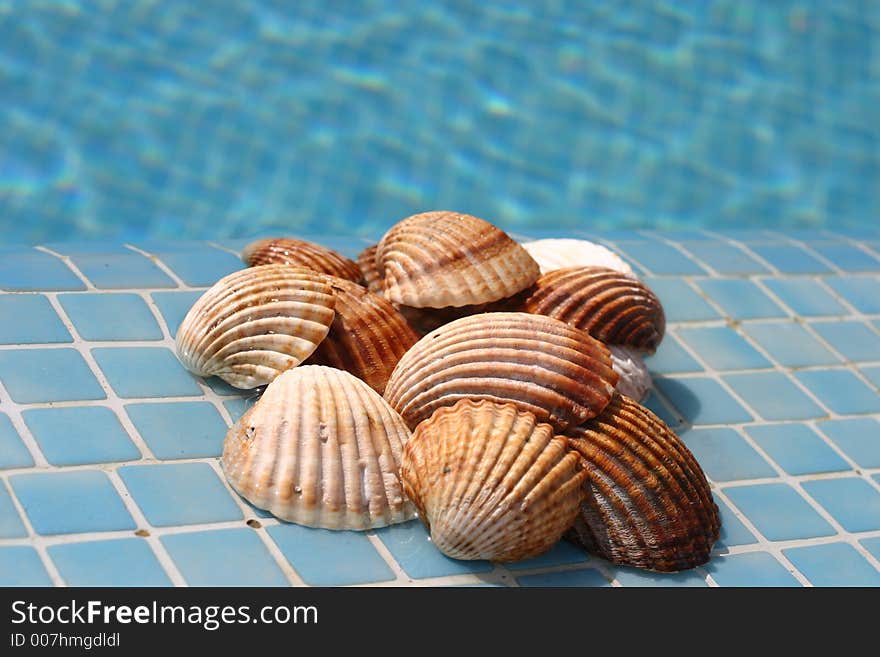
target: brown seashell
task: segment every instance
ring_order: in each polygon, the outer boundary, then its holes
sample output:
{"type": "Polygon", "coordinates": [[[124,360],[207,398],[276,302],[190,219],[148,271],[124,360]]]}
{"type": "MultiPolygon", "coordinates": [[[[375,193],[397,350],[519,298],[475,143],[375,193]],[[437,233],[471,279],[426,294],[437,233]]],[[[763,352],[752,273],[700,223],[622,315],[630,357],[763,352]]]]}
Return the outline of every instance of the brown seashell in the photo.
{"type": "Polygon", "coordinates": [[[541,554],[557,542],[574,521],[583,495],[586,476],[578,456],[569,449],[565,438],[554,435],[550,424],[539,424],[531,413],[517,411],[515,405],[463,400],[452,407],[440,409],[420,425],[404,449],[401,474],[405,491],[417,506],[421,518],[430,531],[433,544],[446,555],[458,559],[485,559],[504,562],[517,561],[541,554]]]}
{"type": "Polygon", "coordinates": [[[405,496],[398,472],[404,443],[409,439],[409,432],[399,415],[376,393],[363,382],[346,372],[323,366],[302,366],[279,375],[269,386],[260,399],[230,429],[225,439],[222,460],[224,473],[231,486],[252,504],[284,520],[314,527],[333,529],[368,529],[406,521],[414,516],[415,509],[405,496]]]}
{"type": "Polygon", "coordinates": [[[268,384],[282,371],[299,364],[309,356],[326,336],[334,316],[334,296],[326,277],[310,270],[283,265],[263,265],[234,272],[219,280],[198,299],[183,320],[176,335],[177,357],[187,369],[200,376],[216,375],[237,388],[252,388],[268,384]]]}
{"type": "Polygon", "coordinates": [[[403,316],[385,299],[348,280],[327,276],[335,298],[335,308],[336,314],[327,336],[317,347],[307,363],[330,366],[347,371],[363,380],[381,395],[392,372],[402,355],[420,338],[403,316]]]}
{"type": "Polygon", "coordinates": [[[568,536],[589,551],[616,563],[665,572],[690,568],[707,562],[712,546],[719,537],[720,517],[704,473],[688,448],[666,425],[647,408],[618,393],[601,415],[568,432],[571,446],[584,458],[589,475],[579,517],[568,536]]]}
{"type": "Polygon", "coordinates": [[[575,426],[598,414],[609,402],[617,379],[607,347],[584,332],[552,318],[522,313],[486,313],[458,319],[427,334],[404,354],[389,380],[384,396],[412,428],[442,406],[450,406],[465,398],[514,403],[521,410],[531,412],[542,422],[550,422],[559,432],[569,425],[575,426]]]}
{"type": "Polygon", "coordinates": [[[490,303],[457,307],[433,308],[418,308],[402,305],[395,306],[406,319],[412,328],[422,336],[433,330],[460,318],[487,312],[515,312],[521,309],[523,299],[518,295],[490,303]]]}
{"type": "Polygon", "coordinates": [[[524,249],[504,232],[485,220],[468,215],[444,211],[413,215],[393,225],[378,244],[377,262],[384,275],[385,297],[393,302],[413,307],[443,308],[487,303],[514,295],[533,283],[539,276],[538,265],[524,249]]]}
{"type": "Polygon", "coordinates": [[[363,283],[373,293],[379,295],[383,295],[384,291],[383,276],[376,262],[376,252],[379,246],[375,244],[365,248],[357,257],[357,264],[360,270],[363,283]]]}
{"type": "Polygon", "coordinates": [[[538,279],[524,303],[524,311],[554,317],[589,332],[593,337],[606,343],[628,346],[653,354],[662,339],[665,331],[665,314],[659,299],[646,285],[624,274],[603,267],[570,267],[549,272],[538,279]]]}
{"type": "Polygon", "coordinates": [[[356,263],[342,255],[322,245],[308,241],[290,238],[268,238],[255,241],[247,245],[242,252],[242,260],[250,266],[269,264],[285,264],[303,267],[318,272],[357,282],[361,279],[361,271],[356,263]]]}

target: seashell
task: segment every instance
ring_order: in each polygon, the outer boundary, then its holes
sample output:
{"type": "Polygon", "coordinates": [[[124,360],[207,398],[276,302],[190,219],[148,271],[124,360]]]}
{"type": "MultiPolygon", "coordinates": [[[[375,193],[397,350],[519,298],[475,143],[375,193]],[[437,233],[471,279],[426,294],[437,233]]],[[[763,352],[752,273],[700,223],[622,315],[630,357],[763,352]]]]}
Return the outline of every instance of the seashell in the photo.
{"type": "Polygon", "coordinates": [[[584,458],[590,476],[580,514],[568,536],[588,550],[615,563],[659,571],[676,571],[707,563],[712,546],[719,537],[720,517],[704,473],[688,448],[665,424],[648,409],[618,393],[601,415],[568,432],[571,446],[584,458]]]}
{"type": "Polygon", "coordinates": [[[357,258],[357,264],[360,270],[363,283],[373,293],[379,295],[383,295],[384,291],[383,276],[376,262],[376,252],[379,246],[375,243],[361,251],[357,258]]]}
{"type": "Polygon", "coordinates": [[[381,395],[393,370],[406,351],[419,340],[419,335],[412,329],[405,318],[385,299],[348,280],[327,276],[335,298],[335,316],[327,336],[318,346],[307,363],[330,366],[347,371],[363,380],[381,395]]]}
{"type": "Polygon", "coordinates": [[[290,238],[268,238],[255,241],[247,245],[242,252],[242,260],[251,267],[268,264],[284,264],[302,267],[318,272],[358,282],[361,278],[361,271],[356,263],[342,255],[322,245],[308,241],[290,238]]]}
{"type": "Polygon", "coordinates": [[[403,447],[410,435],[403,421],[376,392],[351,374],[329,367],[305,365],[281,374],[269,385],[260,399],[229,429],[224,442],[222,464],[225,475],[231,486],[252,504],[284,520],[308,526],[332,529],[368,529],[405,521],[414,517],[415,509],[406,497],[398,474],[403,447]]]}
{"type": "Polygon", "coordinates": [[[330,285],[322,275],[306,269],[277,264],[253,267],[230,274],[218,281],[197,300],[183,320],[176,335],[177,357],[187,369],[200,376],[216,375],[237,388],[252,388],[268,384],[282,371],[299,364],[309,356],[326,336],[334,316],[334,297],[330,285]]]}
{"type": "Polygon", "coordinates": [[[644,401],[653,386],[651,375],[639,352],[633,348],[617,345],[608,345],[611,355],[612,367],[619,377],[616,389],[622,394],[638,402],[644,401]]]}
{"type": "Polygon", "coordinates": [[[654,293],[641,282],[609,269],[597,267],[571,267],[550,272],[541,276],[531,290],[523,305],[525,311],[554,317],[586,331],[595,338],[609,344],[629,346],[652,354],[662,340],[665,330],[665,315],[661,303],[654,293]]]}
{"type": "Polygon", "coordinates": [[[397,309],[406,319],[412,328],[422,336],[437,328],[460,318],[487,312],[515,312],[521,309],[523,299],[518,295],[490,303],[457,307],[433,308],[418,308],[402,305],[397,305],[397,309]]]}
{"type": "Polygon", "coordinates": [[[406,493],[415,503],[436,547],[449,557],[469,560],[480,559],[507,562],[529,558],[542,553],[558,541],[575,520],[585,489],[586,474],[577,455],[568,449],[566,438],[554,435],[551,425],[538,422],[531,413],[517,411],[515,405],[461,400],[453,407],[440,409],[420,425],[404,448],[401,475],[406,493]]]}
{"type": "Polygon", "coordinates": [[[453,405],[463,398],[514,403],[519,410],[532,412],[540,422],[550,422],[559,432],[569,425],[575,426],[598,414],[609,402],[617,380],[607,347],[584,332],[552,318],[522,313],[485,313],[458,319],[427,334],[405,353],[389,379],[384,395],[412,429],[439,408],[453,405]]]}
{"type": "Polygon", "coordinates": [[[598,266],[614,270],[633,278],[638,279],[631,266],[616,253],[602,245],[586,240],[562,238],[563,239],[543,239],[522,243],[522,245],[539,265],[542,274],[558,269],[579,266],[598,266]]]}
{"type": "Polygon", "coordinates": [[[409,306],[438,308],[482,304],[512,296],[532,284],[539,276],[539,267],[523,248],[504,232],[485,220],[468,215],[444,211],[413,215],[399,222],[390,228],[378,245],[377,262],[384,275],[385,297],[392,302],[409,306]]]}

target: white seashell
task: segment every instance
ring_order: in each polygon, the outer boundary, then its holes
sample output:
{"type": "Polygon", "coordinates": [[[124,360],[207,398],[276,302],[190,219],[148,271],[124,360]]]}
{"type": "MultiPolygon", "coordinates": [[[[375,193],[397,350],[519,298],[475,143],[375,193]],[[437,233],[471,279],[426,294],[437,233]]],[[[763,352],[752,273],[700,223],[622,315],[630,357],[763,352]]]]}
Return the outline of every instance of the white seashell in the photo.
{"type": "Polygon", "coordinates": [[[623,273],[634,278],[638,278],[630,266],[618,255],[604,246],[587,240],[573,239],[543,239],[522,243],[522,245],[539,265],[541,274],[558,269],[576,266],[602,266],[623,273]]]}
{"type": "Polygon", "coordinates": [[[653,385],[651,376],[638,350],[626,346],[614,345],[607,345],[611,353],[612,368],[619,376],[616,388],[619,392],[638,402],[643,401],[650,391],[653,385]]]}

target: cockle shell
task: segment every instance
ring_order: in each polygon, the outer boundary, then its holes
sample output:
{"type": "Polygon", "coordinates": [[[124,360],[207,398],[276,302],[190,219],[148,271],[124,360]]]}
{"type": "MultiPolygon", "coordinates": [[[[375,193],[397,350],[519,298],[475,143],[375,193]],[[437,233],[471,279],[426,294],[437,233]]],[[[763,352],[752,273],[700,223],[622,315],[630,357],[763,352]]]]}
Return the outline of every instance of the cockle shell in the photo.
{"type": "Polygon", "coordinates": [[[638,402],[644,401],[653,386],[651,375],[639,352],[633,348],[617,345],[608,345],[611,355],[612,367],[619,377],[617,385],[618,392],[638,402]]]}
{"type": "Polygon", "coordinates": [[[363,380],[381,395],[393,370],[404,353],[419,339],[419,335],[411,328],[404,317],[387,301],[357,284],[348,280],[327,276],[335,298],[335,308],[336,314],[327,336],[317,347],[308,362],[314,364],[325,365],[345,370],[363,380]]]}
{"type": "Polygon", "coordinates": [[[580,514],[568,536],[588,550],[616,563],[659,571],[677,571],[705,563],[713,545],[719,536],[720,516],[704,473],[688,448],[665,424],[648,409],[618,393],[601,415],[568,432],[571,446],[583,457],[589,476],[580,514]]]}
{"type": "Polygon", "coordinates": [[[653,353],[662,340],[665,330],[665,314],[661,303],[655,294],[646,285],[621,273],[602,267],[572,267],[552,271],[541,276],[532,288],[523,305],[525,311],[554,317],[589,332],[593,337],[606,343],[629,346],[645,352],[653,353]]]}
{"type": "Polygon", "coordinates": [[[335,299],[327,279],[320,274],[305,269],[276,264],[253,267],[229,274],[218,281],[197,300],[183,320],[176,335],[177,357],[187,369],[200,376],[216,375],[237,388],[252,388],[268,384],[282,371],[297,365],[307,358],[325,337],[333,320],[335,299]]]}
{"type": "Polygon", "coordinates": [[[406,498],[398,475],[403,446],[409,438],[409,432],[403,421],[376,392],[351,374],[329,367],[305,365],[279,375],[268,387],[260,399],[230,428],[224,443],[222,466],[229,484],[252,504],[282,519],[309,526],[333,529],[368,529],[406,521],[414,516],[414,507],[406,498]]]}
{"type": "Polygon", "coordinates": [[[419,425],[404,450],[401,473],[405,491],[419,509],[419,515],[430,531],[432,543],[446,555],[458,559],[484,559],[506,562],[530,558],[548,550],[574,522],[583,495],[586,474],[577,455],[569,450],[566,439],[555,435],[550,424],[538,423],[531,413],[517,411],[515,405],[463,400],[450,408],[441,408],[419,425]]]}
{"type": "Polygon", "coordinates": [[[308,241],[290,238],[268,238],[255,241],[247,245],[242,252],[242,260],[250,266],[269,264],[287,264],[305,268],[357,282],[361,279],[361,271],[357,264],[348,258],[322,245],[308,241]]]}
{"type": "Polygon", "coordinates": [[[465,398],[514,403],[521,410],[531,412],[542,422],[549,422],[559,431],[570,425],[574,426],[599,413],[609,402],[617,379],[607,347],[584,332],[552,318],[522,313],[485,313],[458,319],[425,335],[404,354],[388,381],[384,396],[412,428],[429,417],[438,408],[452,405],[465,398]]]}
{"type": "Polygon", "coordinates": [[[605,267],[622,273],[633,278],[637,278],[629,264],[613,251],[602,245],[586,240],[562,238],[560,239],[543,239],[522,243],[522,245],[539,265],[542,274],[558,269],[576,266],[596,266],[605,267]]]}
{"type": "Polygon", "coordinates": [[[377,263],[383,274],[386,299],[395,303],[415,307],[441,308],[487,303],[511,296],[532,284],[539,275],[538,265],[524,249],[503,231],[483,219],[444,210],[413,215],[392,226],[378,244],[377,263]]]}
{"type": "Polygon", "coordinates": [[[379,295],[383,295],[384,291],[383,276],[376,263],[376,254],[378,247],[378,243],[367,247],[359,253],[356,262],[361,272],[362,281],[367,288],[372,292],[379,295]]]}
{"type": "Polygon", "coordinates": [[[520,295],[489,303],[456,307],[434,308],[416,308],[403,305],[395,306],[405,318],[413,329],[423,336],[433,330],[460,318],[487,312],[515,312],[520,310],[522,303],[520,295]]]}

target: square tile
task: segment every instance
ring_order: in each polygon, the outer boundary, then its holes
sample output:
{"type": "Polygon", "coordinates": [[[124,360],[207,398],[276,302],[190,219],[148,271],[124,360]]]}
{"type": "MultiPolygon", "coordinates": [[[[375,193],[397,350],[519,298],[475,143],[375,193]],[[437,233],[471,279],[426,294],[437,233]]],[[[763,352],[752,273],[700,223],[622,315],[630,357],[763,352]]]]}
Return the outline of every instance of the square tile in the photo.
{"type": "Polygon", "coordinates": [[[767,461],[733,429],[721,428],[693,429],[681,434],[682,440],[694,455],[707,476],[714,481],[726,481],[775,477],[777,473],[767,461]]]}
{"type": "Polygon", "coordinates": [[[10,420],[4,413],[0,413],[0,469],[19,468],[34,466],[33,458],[27,448],[22,441],[10,420]]]}
{"type": "Polygon", "coordinates": [[[671,428],[675,428],[684,423],[684,419],[678,416],[676,412],[672,409],[668,408],[667,403],[661,400],[656,390],[652,389],[641,403],[671,428]]]}
{"type": "Polygon", "coordinates": [[[862,468],[880,468],[880,422],[873,418],[854,418],[823,421],[818,424],[818,428],[855,462],[862,468]]]}
{"type": "Polygon", "coordinates": [[[678,328],[678,335],[711,367],[718,370],[771,368],[772,364],[732,329],[727,327],[707,327],[703,328],[678,328]]]}
{"type": "Polygon", "coordinates": [[[335,586],[394,580],[395,575],[376,550],[363,532],[318,529],[292,524],[270,526],[266,530],[292,566],[307,584],[315,586],[335,586]]]}
{"type": "Polygon", "coordinates": [[[243,518],[242,513],[212,468],[207,463],[186,463],[181,464],[137,465],[119,467],[118,473],[149,523],[158,527],[239,520],[243,518]]]}
{"type": "Polygon", "coordinates": [[[728,424],[752,421],[752,415],[715,380],[703,377],[674,378],[670,377],[656,377],[653,382],[672,403],[685,419],[695,425],[708,424],[728,424]]]}
{"type": "Polygon", "coordinates": [[[176,283],[149,259],[141,254],[131,252],[115,254],[106,253],[98,254],[87,254],[72,256],[71,260],[94,286],[100,289],[153,288],[164,288],[177,287],[176,283]]]}
{"type": "Polygon", "coordinates": [[[880,335],[865,323],[856,321],[836,321],[834,322],[814,322],[810,326],[847,359],[854,362],[863,361],[880,361],[880,335]]]}
{"type": "Polygon", "coordinates": [[[669,333],[664,337],[655,354],[644,357],[644,361],[651,372],[666,374],[673,373],[702,372],[703,368],[684,348],[673,334],[669,333]]]}
{"type": "Polygon", "coordinates": [[[699,264],[672,246],[654,240],[649,241],[629,242],[618,242],[621,254],[632,258],[653,274],[658,275],[703,275],[707,273],[699,264]]]}
{"type": "Polygon", "coordinates": [[[875,314],[880,313],[880,280],[876,277],[838,276],[825,279],[827,283],[832,289],[843,297],[860,312],[866,314],[875,314]]]}
{"type": "Polygon", "coordinates": [[[45,535],[135,529],[135,524],[118,494],[105,473],[97,470],[79,470],[75,471],[10,475],[10,482],[36,533],[45,535]]]}
{"type": "Polygon", "coordinates": [[[42,245],[64,256],[82,255],[123,254],[132,252],[121,243],[113,241],[99,240],[90,241],[86,240],[70,240],[72,241],[54,242],[47,242],[42,245]]]}
{"type": "Polygon", "coordinates": [[[377,529],[376,534],[395,558],[407,575],[415,579],[470,573],[487,572],[493,569],[492,564],[486,561],[467,561],[451,559],[438,550],[429,539],[429,535],[420,521],[412,521],[377,529]]]}
{"type": "Polygon", "coordinates": [[[131,440],[115,413],[111,409],[100,406],[46,408],[25,410],[23,414],[24,420],[44,456],[50,464],[61,466],[136,460],[141,458],[141,453],[131,440]]]}
{"type": "Polygon", "coordinates": [[[0,290],[19,291],[85,290],[86,286],[61,259],[43,252],[34,251],[30,252],[16,252],[4,254],[0,261],[0,290]]]}
{"type": "Polygon", "coordinates": [[[670,573],[655,572],[629,567],[616,567],[611,570],[612,575],[623,587],[695,587],[700,588],[708,586],[704,577],[694,569],[670,573]]]}
{"type": "Polygon", "coordinates": [[[663,306],[666,317],[668,323],[699,321],[718,319],[722,316],[697,292],[684,280],[677,278],[665,278],[647,277],[642,280],[659,298],[663,306]]]}
{"type": "Polygon", "coordinates": [[[750,274],[767,273],[768,269],[741,249],[733,245],[719,242],[686,242],[682,244],[694,258],[707,265],[722,275],[750,274]]]}
{"type": "Polygon", "coordinates": [[[855,246],[840,242],[812,242],[809,247],[836,265],[840,270],[848,272],[875,272],[880,270],[880,261],[855,246]]]}
{"type": "Polygon", "coordinates": [[[806,501],[793,487],[782,483],[771,483],[727,488],[723,491],[731,501],[769,541],[780,541],[834,535],[835,531],[806,501]]]}
{"type": "Polygon", "coordinates": [[[880,412],[880,396],[848,370],[836,370],[829,369],[823,370],[796,372],[795,376],[833,411],[839,414],[863,414],[880,412]]]}
{"type": "Polygon", "coordinates": [[[67,585],[75,587],[91,586],[100,587],[121,587],[172,586],[172,582],[165,573],[152,550],[144,540],[136,538],[114,540],[92,541],[77,543],[56,545],[48,547],[48,553],[67,585]]]}
{"type": "Polygon", "coordinates": [[[163,460],[170,459],[215,457],[222,455],[223,443],[228,427],[214,405],[208,402],[170,402],[166,403],[152,403],[126,404],[125,409],[139,433],[157,459],[163,460]]]}
{"type": "Polygon", "coordinates": [[[549,550],[535,557],[517,562],[505,563],[504,566],[510,571],[519,571],[580,563],[584,563],[590,560],[588,553],[582,548],[566,540],[560,540],[549,550]]]}
{"type": "Polygon", "coordinates": [[[783,553],[792,563],[814,586],[827,587],[873,587],[880,586],[880,572],[871,564],[851,545],[844,543],[832,543],[820,545],[785,549],[783,553]]]}
{"type": "Polygon", "coordinates": [[[0,378],[13,401],[24,404],[29,403],[81,400],[94,400],[107,398],[104,391],[85,361],[77,350],[69,348],[49,349],[0,350],[0,378]],[[65,376],[58,376],[58,372],[63,372],[65,376]]]}
{"type": "Polygon", "coordinates": [[[230,414],[233,423],[237,421],[246,411],[254,405],[258,398],[257,396],[252,396],[227,400],[222,403],[230,414]]]}
{"type": "Polygon", "coordinates": [[[801,325],[795,322],[774,322],[772,323],[746,323],[742,324],[742,330],[783,366],[792,368],[840,364],[840,359],[829,350],[818,340],[814,337],[801,325]]]}
{"type": "Polygon", "coordinates": [[[39,556],[34,548],[27,546],[0,547],[0,587],[49,587],[53,585],[51,580],[39,556]]]}
{"type": "Polygon", "coordinates": [[[192,375],[181,365],[176,356],[170,349],[162,347],[107,347],[91,349],[92,353],[111,386],[121,398],[144,398],[190,396],[201,396],[203,392],[192,375]]]}
{"type": "Polygon", "coordinates": [[[802,483],[804,490],[834,517],[847,532],[871,531],[880,529],[880,492],[861,477],[846,477],[844,478],[809,481],[802,483]]]}
{"type": "Polygon", "coordinates": [[[848,314],[847,309],[816,281],[812,279],[803,278],[773,279],[764,278],[762,281],[768,289],[772,292],[795,313],[800,316],[814,316],[843,315],[848,314]]]}
{"type": "Polygon", "coordinates": [[[880,366],[875,366],[869,367],[863,366],[858,368],[862,373],[875,387],[880,388],[880,366]]]}
{"type": "Polygon", "coordinates": [[[166,322],[170,336],[175,337],[180,324],[196,301],[201,297],[204,291],[171,291],[167,292],[153,292],[151,296],[166,322]]]}
{"type": "Polygon", "coordinates": [[[165,535],[160,539],[189,586],[236,586],[275,587],[288,585],[286,578],[264,545],[251,528],[227,529],[165,535]]]}
{"type": "Polygon", "coordinates": [[[780,372],[733,374],[723,376],[723,378],[747,404],[765,420],[800,420],[821,417],[827,415],[825,411],[796,386],[786,375],[780,372]]]}
{"type": "Polygon", "coordinates": [[[3,482],[0,479],[0,538],[23,538],[27,537],[27,531],[3,482]]]}
{"type": "Polygon", "coordinates": [[[516,578],[520,586],[529,587],[611,587],[610,583],[602,573],[592,567],[578,570],[529,575],[522,575],[516,578]]]}
{"type": "Polygon", "coordinates": [[[713,557],[707,566],[707,570],[718,585],[724,587],[797,587],[801,586],[797,579],[778,561],[770,554],[766,552],[751,552],[734,555],[725,555],[713,557]]]}
{"type": "Polygon", "coordinates": [[[880,536],[872,538],[864,539],[859,541],[861,545],[871,553],[876,559],[880,560],[880,536]]]}
{"type": "Polygon", "coordinates": [[[84,340],[95,341],[121,341],[161,340],[163,336],[162,332],[144,300],[137,294],[120,293],[84,294],[62,294],[57,298],[73,323],[77,331],[84,340]]]}
{"type": "Polygon", "coordinates": [[[799,246],[784,244],[757,244],[750,245],[750,249],[773,266],[780,272],[784,274],[821,274],[831,272],[830,268],[799,246]]]}
{"type": "Polygon", "coordinates": [[[728,279],[706,279],[697,281],[698,286],[721,307],[729,318],[742,321],[749,319],[785,317],[785,313],[779,305],[769,297],[754,283],[747,279],[732,278],[728,279]]]}
{"type": "Polygon", "coordinates": [[[788,423],[784,424],[746,427],[746,431],[765,452],[787,473],[794,476],[817,473],[850,470],[849,465],[819,436],[807,426],[802,424],[788,423]]]}
{"type": "Polygon", "coordinates": [[[5,318],[0,323],[0,344],[71,343],[73,339],[46,297],[38,294],[18,294],[14,295],[0,295],[0,318],[5,318]]]}
{"type": "Polygon", "coordinates": [[[753,544],[758,541],[751,532],[739,518],[735,514],[725,502],[716,496],[713,496],[719,509],[721,523],[720,536],[713,549],[721,549],[739,545],[753,544]]]}
{"type": "Polygon", "coordinates": [[[246,266],[240,259],[231,253],[215,249],[207,250],[184,250],[178,251],[164,250],[156,252],[161,261],[174,271],[187,285],[195,287],[209,287],[225,276],[246,266]]]}

